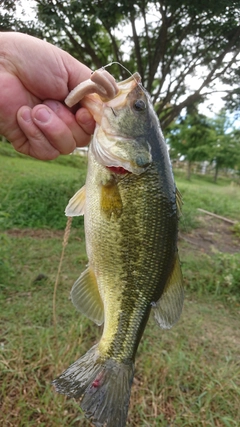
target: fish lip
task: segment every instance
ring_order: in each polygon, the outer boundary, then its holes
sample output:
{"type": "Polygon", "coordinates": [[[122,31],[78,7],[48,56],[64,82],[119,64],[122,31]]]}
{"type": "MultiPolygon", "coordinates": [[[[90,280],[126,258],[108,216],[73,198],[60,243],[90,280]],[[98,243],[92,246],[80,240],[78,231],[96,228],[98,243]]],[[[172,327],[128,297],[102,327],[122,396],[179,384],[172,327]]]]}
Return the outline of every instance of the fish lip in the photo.
{"type": "Polygon", "coordinates": [[[86,95],[81,101],[81,106],[87,109],[92,115],[95,121],[98,125],[101,125],[101,122],[103,114],[102,114],[104,107],[104,103],[101,99],[97,94],[89,94],[91,95],[86,95]]]}

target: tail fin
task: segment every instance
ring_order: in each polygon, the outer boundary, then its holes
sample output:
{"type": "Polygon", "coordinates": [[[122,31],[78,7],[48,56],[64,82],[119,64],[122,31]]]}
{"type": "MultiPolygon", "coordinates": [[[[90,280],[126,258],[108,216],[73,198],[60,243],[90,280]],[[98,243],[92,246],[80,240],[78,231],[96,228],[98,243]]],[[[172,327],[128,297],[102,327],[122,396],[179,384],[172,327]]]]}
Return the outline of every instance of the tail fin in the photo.
{"type": "Polygon", "coordinates": [[[96,427],[126,427],[127,416],[134,371],[134,365],[130,362],[129,364],[119,363],[112,359],[102,362],[99,356],[97,346],[94,346],[82,357],[74,363],[56,379],[53,382],[57,392],[73,397],[78,398],[82,397],[80,406],[84,410],[86,415],[96,427]]]}

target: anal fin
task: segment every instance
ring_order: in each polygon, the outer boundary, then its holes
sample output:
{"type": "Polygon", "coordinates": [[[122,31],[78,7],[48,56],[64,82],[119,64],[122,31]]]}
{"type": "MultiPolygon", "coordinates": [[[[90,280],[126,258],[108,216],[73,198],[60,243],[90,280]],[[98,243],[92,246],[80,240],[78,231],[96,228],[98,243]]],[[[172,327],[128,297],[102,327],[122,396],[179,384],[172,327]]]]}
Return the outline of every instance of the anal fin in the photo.
{"type": "Polygon", "coordinates": [[[97,324],[100,325],[104,322],[104,310],[103,303],[101,297],[99,293],[98,287],[95,275],[91,268],[88,266],[84,272],[80,276],[74,284],[71,293],[71,299],[74,305],[77,309],[79,311],[97,324]]]}
{"type": "Polygon", "coordinates": [[[183,281],[180,263],[178,255],[176,256],[174,264],[173,269],[169,277],[163,293],[161,297],[153,306],[154,317],[161,328],[166,329],[170,329],[178,320],[181,314],[183,305],[184,298],[183,281]]]}
{"type": "Polygon", "coordinates": [[[178,189],[177,187],[176,189],[176,202],[177,206],[178,218],[180,218],[182,214],[182,207],[183,203],[182,196],[179,190],[178,189]]]}

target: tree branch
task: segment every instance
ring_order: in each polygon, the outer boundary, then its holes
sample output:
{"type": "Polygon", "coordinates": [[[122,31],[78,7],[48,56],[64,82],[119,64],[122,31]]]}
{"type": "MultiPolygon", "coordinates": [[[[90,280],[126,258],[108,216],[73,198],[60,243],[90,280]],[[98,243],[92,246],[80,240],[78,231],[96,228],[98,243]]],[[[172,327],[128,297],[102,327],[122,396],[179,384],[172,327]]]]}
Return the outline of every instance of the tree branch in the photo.
{"type": "MultiPolygon", "coordinates": [[[[214,74],[221,64],[226,54],[230,52],[233,46],[240,36],[240,28],[239,26],[231,40],[226,44],[224,51],[220,54],[216,60],[214,65],[209,73],[197,90],[192,94],[187,97],[184,101],[177,105],[173,107],[163,116],[162,123],[162,128],[166,128],[177,115],[185,108],[189,106],[198,101],[201,97],[201,90],[206,87],[213,81],[218,77],[222,75],[223,71],[216,76],[214,74]]],[[[228,69],[232,60],[225,68],[224,66],[224,72],[228,69]]],[[[158,115],[160,112],[158,110],[158,115]]]]}
{"type": "Polygon", "coordinates": [[[142,83],[144,86],[145,75],[143,66],[142,61],[140,45],[139,40],[136,29],[135,22],[134,10],[131,10],[130,15],[130,21],[132,29],[132,32],[135,49],[137,64],[137,68],[142,78],[142,83]]]}
{"type": "Polygon", "coordinates": [[[146,41],[148,52],[148,61],[149,67],[148,74],[151,75],[152,71],[152,66],[151,43],[149,34],[147,21],[146,16],[146,4],[145,0],[143,0],[141,4],[141,10],[144,22],[144,29],[146,37],[146,41]]]}

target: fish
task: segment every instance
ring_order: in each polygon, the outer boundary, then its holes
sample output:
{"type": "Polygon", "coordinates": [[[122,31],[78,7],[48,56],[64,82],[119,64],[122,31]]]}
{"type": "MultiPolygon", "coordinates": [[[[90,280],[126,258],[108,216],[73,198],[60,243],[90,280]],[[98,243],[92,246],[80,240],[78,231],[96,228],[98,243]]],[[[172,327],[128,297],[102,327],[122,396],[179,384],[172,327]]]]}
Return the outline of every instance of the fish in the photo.
{"type": "Polygon", "coordinates": [[[134,364],[137,349],[151,312],[153,313],[157,323],[162,329],[169,329],[177,322],[182,311],[184,296],[183,281],[177,246],[178,226],[182,203],[181,196],[175,184],[167,147],[150,96],[141,84],[141,76],[135,72],[131,77],[116,84],[111,83],[110,95],[94,88],[87,91],[81,102],[92,114],[96,122],[96,128],[88,152],[88,167],[85,185],[72,197],[66,209],[66,216],[84,215],[84,221],[88,262],[86,269],[74,283],[71,293],[71,299],[77,310],[99,325],[104,325],[100,341],[56,378],[53,382],[57,392],[81,400],[80,405],[85,414],[96,427],[122,427],[126,426],[132,384],[134,376],[134,364]]]}

